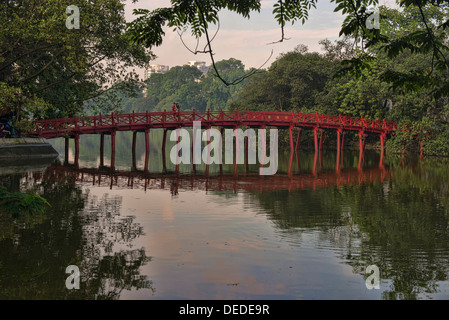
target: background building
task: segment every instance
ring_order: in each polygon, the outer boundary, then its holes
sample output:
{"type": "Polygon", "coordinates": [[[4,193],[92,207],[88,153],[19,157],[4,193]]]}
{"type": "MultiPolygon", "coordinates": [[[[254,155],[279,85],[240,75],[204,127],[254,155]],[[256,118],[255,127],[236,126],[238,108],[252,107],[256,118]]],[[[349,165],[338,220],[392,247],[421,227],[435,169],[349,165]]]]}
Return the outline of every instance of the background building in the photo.
{"type": "Polygon", "coordinates": [[[202,61],[189,61],[188,65],[191,66],[193,66],[197,68],[204,73],[207,73],[210,67],[206,66],[206,62],[202,61]]]}
{"type": "MultiPolygon", "coordinates": [[[[156,74],[158,73],[163,74],[169,71],[169,66],[163,65],[150,65],[145,69],[144,74],[144,80],[148,80],[152,74],[156,74]]],[[[146,99],[148,92],[146,87],[143,91],[144,96],[146,99]]]]}
{"type": "Polygon", "coordinates": [[[165,73],[169,71],[169,66],[163,65],[149,65],[145,70],[144,77],[146,81],[152,74],[161,73],[165,73]]]}

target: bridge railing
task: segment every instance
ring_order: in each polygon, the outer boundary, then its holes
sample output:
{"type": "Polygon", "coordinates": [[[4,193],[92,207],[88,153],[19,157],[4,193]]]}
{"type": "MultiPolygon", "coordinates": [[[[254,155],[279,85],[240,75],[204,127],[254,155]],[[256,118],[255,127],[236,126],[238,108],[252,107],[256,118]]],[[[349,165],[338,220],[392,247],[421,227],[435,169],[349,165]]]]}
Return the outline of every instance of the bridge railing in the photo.
{"type": "Polygon", "coordinates": [[[320,114],[268,111],[247,111],[243,110],[229,111],[209,111],[190,110],[178,112],[169,111],[119,114],[112,114],[80,117],[76,118],[67,118],[43,120],[35,121],[35,130],[32,134],[38,135],[49,133],[60,136],[71,133],[81,132],[82,130],[99,128],[106,129],[116,129],[122,126],[147,125],[149,126],[157,124],[164,125],[170,124],[182,126],[185,123],[190,123],[194,121],[206,122],[210,124],[216,123],[222,125],[227,123],[232,124],[246,124],[250,123],[270,126],[269,124],[299,126],[304,125],[329,127],[346,129],[351,130],[361,130],[365,129],[389,133],[394,132],[397,128],[397,124],[383,120],[366,119],[362,117],[352,117],[337,115],[324,115],[320,114]]]}

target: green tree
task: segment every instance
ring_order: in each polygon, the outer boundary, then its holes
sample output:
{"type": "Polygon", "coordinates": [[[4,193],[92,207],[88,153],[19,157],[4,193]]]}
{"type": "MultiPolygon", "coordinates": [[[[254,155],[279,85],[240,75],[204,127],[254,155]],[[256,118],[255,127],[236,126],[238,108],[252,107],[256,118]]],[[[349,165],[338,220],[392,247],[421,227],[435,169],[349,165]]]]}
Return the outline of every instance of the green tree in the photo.
{"type": "Polygon", "coordinates": [[[258,110],[262,109],[269,110],[285,111],[308,112],[319,112],[336,113],[332,110],[319,110],[317,107],[317,98],[325,88],[327,82],[332,76],[338,66],[336,62],[324,57],[317,52],[310,53],[305,46],[298,46],[295,50],[281,55],[272,65],[268,71],[254,76],[248,79],[248,83],[238,91],[236,101],[232,103],[234,108],[258,110]]]}
{"type": "Polygon", "coordinates": [[[216,69],[210,68],[208,74],[201,82],[201,88],[206,101],[207,107],[212,110],[225,109],[230,102],[235,93],[245,84],[245,80],[233,86],[227,86],[217,75],[216,71],[217,69],[221,76],[229,81],[243,77],[245,73],[245,67],[241,61],[233,58],[229,58],[231,59],[218,61],[215,66],[216,69]]]}
{"type": "Polygon", "coordinates": [[[16,111],[16,116],[52,117],[71,116],[83,111],[84,103],[119,85],[136,81],[136,74],[127,70],[132,66],[144,66],[152,56],[150,52],[137,45],[131,45],[124,35],[126,24],[124,16],[124,3],[120,0],[101,0],[97,1],[77,0],[71,1],[70,5],[76,5],[80,11],[80,29],[70,29],[66,28],[66,21],[70,14],[65,13],[68,5],[66,0],[5,0],[0,3],[0,22],[3,27],[0,36],[0,81],[7,85],[2,88],[2,94],[9,88],[19,88],[25,99],[37,103],[43,100],[54,106],[40,113],[25,105],[16,111]]]}
{"type": "MultiPolygon", "coordinates": [[[[446,2],[441,0],[424,0],[420,1],[410,0],[401,0],[397,2],[404,11],[410,9],[416,13],[405,23],[401,23],[400,19],[395,25],[396,29],[394,36],[384,33],[370,22],[375,13],[370,8],[379,4],[379,0],[363,0],[359,1],[345,0],[332,0],[335,5],[335,11],[346,16],[341,26],[340,35],[348,36],[356,40],[362,50],[357,55],[346,61],[346,67],[342,71],[349,72],[353,75],[360,75],[361,70],[368,67],[375,57],[366,49],[381,44],[390,58],[395,57],[405,50],[409,50],[414,54],[428,53],[433,57],[426,69],[421,68],[388,74],[384,79],[396,86],[404,87],[414,91],[424,88],[430,89],[435,98],[449,94],[449,88],[447,76],[449,68],[447,53],[449,49],[447,42],[447,30],[449,26],[446,2]],[[442,15],[435,19],[433,13],[425,10],[432,7],[442,15]],[[417,30],[410,30],[410,21],[416,21],[417,30]]],[[[179,30],[190,28],[193,35],[199,38],[205,35],[207,42],[207,46],[203,53],[208,53],[213,58],[211,39],[208,33],[209,24],[218,24],[220,11],[227,10],[238,13],[243,17],[249,18],[251,13],[259,12],[261,8],[261,0],[227,1],[214,0],[194,1],[172,0],[171,6],[152,11],[146,10],[136,10],[135,14],[140,16],[130,24],[128,31],[129,36],[134,42],[143,44],[148,47],[161,45],[163,41],[163,25],[179,30]]],[[[315,7],[316,0],[275,0],[273,7],[274,20],[279,24],[281,31],[281,41],[285,40],[285,34],[284,30],[287,23],[305,22],[312,7],[315,7]]]]}

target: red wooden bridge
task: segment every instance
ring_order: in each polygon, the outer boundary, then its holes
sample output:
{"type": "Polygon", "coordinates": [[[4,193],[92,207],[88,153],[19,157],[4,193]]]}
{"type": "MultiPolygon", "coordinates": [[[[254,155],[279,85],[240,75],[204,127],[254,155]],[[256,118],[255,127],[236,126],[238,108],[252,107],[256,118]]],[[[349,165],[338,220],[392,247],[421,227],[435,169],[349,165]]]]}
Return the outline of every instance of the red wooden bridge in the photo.
{"type": "Polygon", "coordinates": [[[312,129],[314,133],[314,141],[315,151],[319,151],[322,147],[323,137],[326,130],[335,130],[337,134],[337,152],[344,148],[344,137],[346,132],[350,131],[358,133],[360,151],[364,150],[367,134],[376,134],[380,136],[381,152],[384,152],[386,136],[394,133],[397,129],[397,124],[383,120],[374,120],[361,117],[350,117],[338,115],[328,115],[287,112],[245,111],[201,111],[191,110],[175,112],[170,111],[103,115],[43,120],[35,121],[35,128],[31,135],[47,138],[66,137],[66,159],[68,154],[69,138],[75,138],[75,155],[79,154],[79,136],[86,134],[101,134],[100,155],[102,160],[104,147],[104,134],[111,135],[111,166],[114,167],[115,149],[115,135],[117,131],[134,131],[132,150],[135,154],[136,132],[145,132],[146,149],[149,153],[149,135],[150,129],[156,128],[164,129],[164,134],[161,151],[165,152],[166,135],[167,131],[183,127],[192,127],[195,121],[201,122],[201,127],[208,128],[215,127],[236,129],[240,127],[260,128],[271,127],[289,130],[291,152],[299,148],[302,129],[312,129]],[[298,132],[296,144],[294,143],[293,132],[296,128],[298,132]]]}

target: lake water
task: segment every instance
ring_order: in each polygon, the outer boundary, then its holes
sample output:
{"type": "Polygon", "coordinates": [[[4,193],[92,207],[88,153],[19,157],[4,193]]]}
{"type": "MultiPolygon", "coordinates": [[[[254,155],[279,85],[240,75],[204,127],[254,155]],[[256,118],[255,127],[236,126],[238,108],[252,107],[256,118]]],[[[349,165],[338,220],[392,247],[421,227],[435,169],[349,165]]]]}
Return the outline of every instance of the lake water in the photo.
{"type": "MultiPolygon", "coordinates": [[[[334,150],[325,150],[319,155],[303,150],[296,154],[280,153],[278,173],[274,176],[258,176],[258,165],[239,165],[236,173],[232,165],[197,166],[181,165],[178,170],[168,161],[164,167],[161,155],[156,152],[159,138],[152,136],[148,172],[143,172],[143,140],[138,139],[137,170],[131,170],[130,136],[117,136],[118,147],[115,172],[99,167],[99,141],[82,136],[79,168],[64,164],[62,157],[54,163],[35,163],[24,166],[9,164],[0,168],[0,183],[13,191],[32,191],[46,198],[51,205],[42,215],[13,218],[3,212],[0,224],[0,299],[249,299],[449,299],[449,164],[447,160],[388,155],[381,161],[379,153],[366,151],[361,162],[359,153],[346,150],[338,160],[334,150]],[[66,286],[68,265],[77,266],[80,272],[80,288],[68,290],[66,286]],[[378,288],[374,287],[377,273],[366,272],[369,266],[379,271],[378,288]]],[[[53,140],[54,147],[64,155],[63,140],[53,140]]],[[[74,163],[72,152],[68,163],[74,163]]]]}

